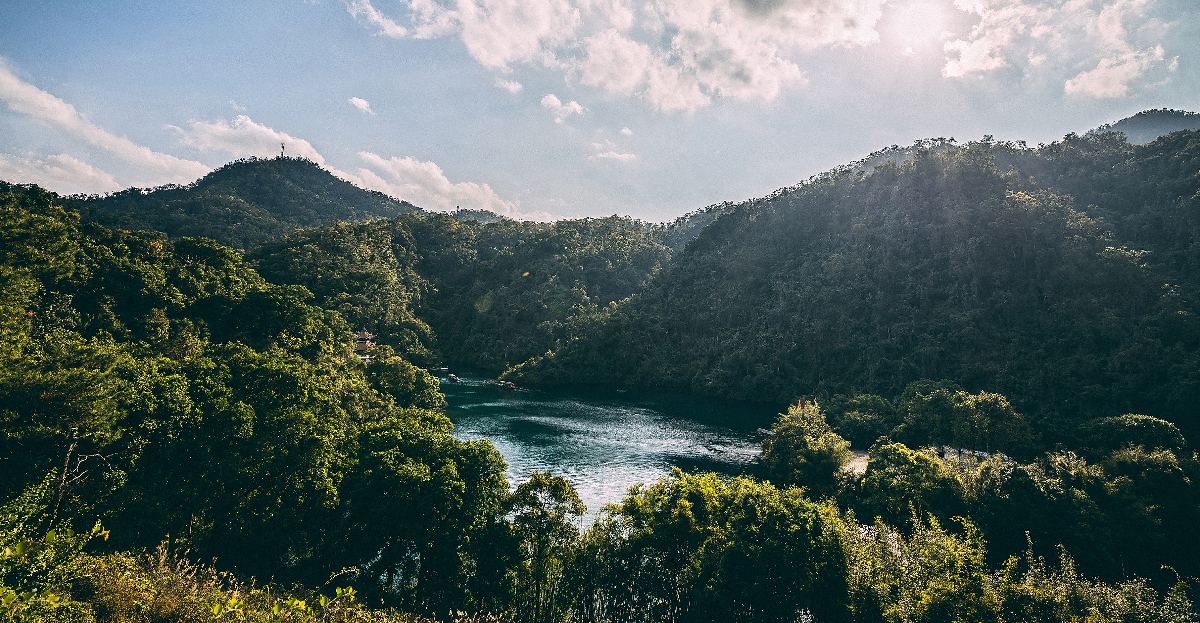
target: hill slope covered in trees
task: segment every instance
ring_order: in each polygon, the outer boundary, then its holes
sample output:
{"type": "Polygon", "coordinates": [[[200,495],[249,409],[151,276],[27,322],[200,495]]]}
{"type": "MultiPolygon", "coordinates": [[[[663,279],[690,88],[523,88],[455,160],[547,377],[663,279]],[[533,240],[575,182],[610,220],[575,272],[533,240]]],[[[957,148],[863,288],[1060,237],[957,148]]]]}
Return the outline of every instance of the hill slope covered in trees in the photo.
{"type": "Polygon", "coordinates": [[[1163,108],[1156,110],[1147,110],[1113,123],[1105,124],[1089,133],[1118,132],[1124,133],[1131,144],[1142,145],[1153,141],[1158,138],[1179,130],[1191,130],[1200,129],[1200,113],[1163,108]]]}
{"type": "Polygon", "coordinates": [[[987,389],[1014,397],[1021,411],[1046,424],[1133,412],[1156,414],[1196,431],[1200,406],[1200,328],[1196,321],[1200,279],[1196,242],[1200,237],[1200,132],[1177,132],[1145,146],[1131,146],[1116,133],[1076,137],[1038,148],[984,141],[944,151],[924,150],[907,164],[885,163],[868,172],[848,167],[728,210],[688,243],[641,293],[612,310],[580,338],[507,374],[511,379],[546,383],[595,382],[667,387],[740,399],[783,401],[796,396],[864,393],[897,396],[908,383],[919,378],[949,378],[972,390],[987,389]]]}
{"type": "Polygon", "coordinates": [[[169,237],[204,236],[238,249],[250,249],[266,241],[279,238],[297,229],[321,226],[336,220],[357,221],[421,212],[416,206],[378,192],[364,190],[336,177],[315,163],[304,159],[279,157],[271,159],[254,159],[231,162],[187,186],[172,185],[149,189],[132,188],[105,196],[79,197],[70,202],[85,218],[115,228],[165,232],[169,237]]]}
{"type": "Polygon", "coordinates": [[[0,601],[7,616],[33,621],[409,621],[391,606],[450,622],[465,610],[520,621],[1127,621],[1196,621],[1200,459],[1178,427],[1145,411],[1194,426],[1196,256],[1200,137],[1190,131],[1137,148],[1115,133],[1076,137],[1036,149],[1005,143],[919,143],[899,158],[844,168],[761,200],[713,206],[663,228],[620,217],[539,224],[415,214],[295,232],[244,255],[208,239],[116,230],[89,222],[37,187],[0,184],[0,601]],[[763,445],[769,481],[680,472],[632,491],[581,532],[582,505],[567,481],[542,473],[511,488],[500,456],[488,442],[454,440],[436,379],[412,365],[443,355],[547,382],[604,382],[664,386],[772,401],[822,394],[789,407],[763,445]],[[351,350],[351,327],[377,329],[383,343],[363,362],[351,350]],[[846,471],[847,438],[872,449],[865,473],[846,471]],[[236,576],[205,575],[179,556],[194,556],[236,576]],[[929,444],[973,451],[935,452],[929,444]]]}

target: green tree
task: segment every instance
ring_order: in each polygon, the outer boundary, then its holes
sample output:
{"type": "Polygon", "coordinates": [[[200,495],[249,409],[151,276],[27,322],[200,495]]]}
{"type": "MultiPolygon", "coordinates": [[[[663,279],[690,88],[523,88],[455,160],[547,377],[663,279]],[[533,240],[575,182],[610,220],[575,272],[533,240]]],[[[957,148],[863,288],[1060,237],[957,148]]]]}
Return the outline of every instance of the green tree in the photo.
{"type": "Polygon", "coordinates": [[[439,390],[440,385],[437,378],[399,357],[391,356],[374,360],[367,365],[367,373],[374,389],[393,398],[398,405],[405,408],[412,407],[423,409],[435,409],[445,406],[445,399],[439,390]]]}
{"type": "Polygon", "coordinates": [[[578,523],[586,509],[573,487],[565,479],[534,471],[526,482],[520,483],[510,500],[513,528],[522,545],[522,561],[518,568],[517,600],[514,608],[518,619],[532,623],[547,623],[561,619],[566,613],[563,582],[564,567],[579,536],[578,523]]]}
{"type": "Polygon", "coordinates": [[[1016,412],[1005,397],[998,394],[983,392],[973,395],[963,391],[952,393],[943,388],[928,394],[918,394],[907,402],[904,429],[899,433],[901,438],[913,445],[948,445],[958,449],[966,449],[991,453],[1028,453],[1034,442],[1033,431],[1022,415],[1016,412]]]}
{"type": "Polygon", "coordinates": [[[801,401],[796,405],[790,405],[787,414],[782,414],[772,428],[773,434],[763,441],[763,462],[772,480],[782,485],[793,484],[803,486],[814,495],[828,495],[836,492],[839,475],[850,459],[849,443],[833,432],[816,401],[809,402],[801,401]]]}
{"type": "Polygon", "coordinates": [[[964,513],[958,480],[940,459],[927,450],[913,450],[900,443],[888,443],[872,446],[866,471],[858,485],[858,500],[863,514],[870,517],[880,517],[891,525],[905,526],[932,514],[944,521],[964,513]]]}

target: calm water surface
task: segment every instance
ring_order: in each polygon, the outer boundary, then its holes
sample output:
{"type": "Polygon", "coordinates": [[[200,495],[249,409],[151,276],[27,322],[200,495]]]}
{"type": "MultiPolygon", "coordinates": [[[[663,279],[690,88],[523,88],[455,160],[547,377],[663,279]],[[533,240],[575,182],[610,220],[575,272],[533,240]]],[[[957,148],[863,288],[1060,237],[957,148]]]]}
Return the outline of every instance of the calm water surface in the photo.
{"type": "Polygon", "coordinates": [[[551,391],[527,389],[501,390],[481,375],[461,375],[460,383],[441,383],[448,402],[446,412],[455,425],[455,437],[466,440],[488,439],[506,459],[510,484],[525,481],[533,470],[565,477],[577,488],[592,520],[604,504],[619,501],[633,484],[654,482],[676,466],[688,471],[695,469],[733,475],[758,475],[760,451],[757,427],[769,427],[782,407],[708,400],[676,394],[595,390],[551,391]]]}

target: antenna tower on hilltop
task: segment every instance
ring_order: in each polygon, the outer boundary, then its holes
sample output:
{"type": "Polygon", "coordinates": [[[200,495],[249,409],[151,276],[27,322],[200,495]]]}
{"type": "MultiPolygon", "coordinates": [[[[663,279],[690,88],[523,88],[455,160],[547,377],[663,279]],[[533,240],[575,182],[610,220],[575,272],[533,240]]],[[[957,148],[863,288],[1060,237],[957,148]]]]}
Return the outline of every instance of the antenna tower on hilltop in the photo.
{"type": "Polygon", "coordinates": [[[281,142],[281,153],[280,157],[283,158],[285,157],[285,144],[281,142]]]}

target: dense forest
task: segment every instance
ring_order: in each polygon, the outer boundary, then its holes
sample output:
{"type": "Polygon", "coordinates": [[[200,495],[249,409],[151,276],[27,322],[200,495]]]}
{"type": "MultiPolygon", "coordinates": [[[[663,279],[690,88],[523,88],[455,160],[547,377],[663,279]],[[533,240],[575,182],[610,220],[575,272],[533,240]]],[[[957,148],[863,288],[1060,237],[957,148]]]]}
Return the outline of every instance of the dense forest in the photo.
{"type": "Polygon", "coordinates": [[[1112,131],[1069,136],[1050,145],[936,140],[888,149],[760,200],[714,205],[659,226],[620,216],[530,224],[464,210],[444,216],[354,188],[305,161],[280,158],[232,163],[188,187],[127,191],[103,198],[62,198],[34,186],[0,185],[0,616],[23,621],[634,621],[1198,621],[1200,458],[1188,440],[1200,433],[1196,239],[1200,233],[1200,131],[1180,131],[1139,146],[1112,131]],[[442,361],[476,366],[526,383],[652,386],[780,404],[784,411],[763,442],[764,480],[679,472],[636,488],[585,528],[583,505],[567,481],[547,473],[507,483],[503,460],[489,442],[455,440],[437,378],[422,369],[442,361]],[[355,356],[352,332],[365,328],[378,336],[367,360],[355,356]],[[865,472],[848,470],[851,446],[870,451],[865,472]]]}
{"type": "Polygon", "coordinates": [[[1144,146],[1132,146],[1116,133],[1075,136],[1037,148],[985,140],[950,149],[917,149],[912,161],[877,163],[869,173],[853,165],[729,210],[704,229],[632,299],[605,314],[584,336],[506,373],[520,382],[593,382],[674,387],[711,395],[782,402],[797,396],[829,397],[862,393],[896,397],[916,378],[951,379],[972,391],[996,391],[1011,397],[1053,442],[1065,441],[1066,430],[1086,420],[1135,412],[1166,418],[1191,434],[1197,431],[1200,326],[1195,322],[1200,282],[1195,243],[1200,233],[1200,131],[1174,133],[1144,146]]]}

